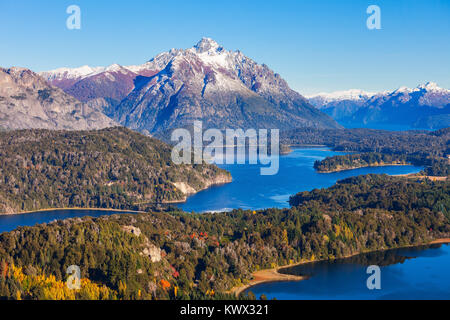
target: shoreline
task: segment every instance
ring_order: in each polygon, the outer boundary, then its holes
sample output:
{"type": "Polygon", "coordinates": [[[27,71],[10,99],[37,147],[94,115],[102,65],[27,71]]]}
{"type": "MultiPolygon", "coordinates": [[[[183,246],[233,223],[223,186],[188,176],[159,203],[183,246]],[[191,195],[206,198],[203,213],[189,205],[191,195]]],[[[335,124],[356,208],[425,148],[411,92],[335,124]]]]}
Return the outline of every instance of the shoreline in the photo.
{"type": "MultiPolygon", "coordinates": [[[[67,208],[48,208],[36,210],[28,211],[23,211],[15,213],[0,213],[0,217],[3,216],[9,216],[26,214],[35,213],[40,213],[54,211],[67,211],[71,210],[78,211],[76,210],[97,211],[101,211],[110,212],[115,211],[123,213],[145,213],[145,211],[135,210],[122,209],[106,208],[92,208],[72,207],[67,208]]],[[[188,197],[192,196],[202,191],[204,191],[212,187],[224,185],[231,183],[233,181],[231,176],[231,174],[225,182],[212,183],[194,193],[190,194],[185,194],[185,198],[178,200],[168,200],[161,202],[152,202],[134,203],[137,204],[144,204],[161,205],[180,204],[185,203],[188,199],[188,197]]]]}
{"type": "MultiPolygon", "coordinates": [[[[246,290],[256,285],[263,283],[277,282],[284,281],[295,281],[293,282],[305,280],[309,277],[303,276],[290,275],[279,273],[279,270],[291,266],[295,265],[289,265],[287,266],[279,267],[271,269],[265,269],[254,272],[252,275],[254,279],[250,280],[248,284],[242,285],[243,286],[234,287],[227,292],[233,294],[237,297],[246,290]]],[[[303,262],[308,263],[309,262],[303,262]]]]}
{"type": "Polygon", "coordinates": [[[448,177],[444,176],[435,176],[419,175],[416,173],[412,173],[410,174],[406,174],[394,175],[394,177],[401,177],[411,179],[415,179],[424,180],[428,179],[432,181],[446,181],[448,177]]]}
{"type": "Polygon", "coordinates": [[[271,269],[265,269],[256,271],[252,273],[253,279],[249,281],[249,283],[240,286],[234,287],[226,292],[232,294],[238,297],[246,290],[257,285],[264,283],[278,282],[285,281],[294,281],[294,282],[306,280],[309,278],[306,276],[299,276],[280,273],[279,271],[283,269],[299,266],[305,264],[317,262],[322,261],[330,261],[350,258],[358,255],[372,252],[392,250],[417,247],[438,244],[450,244],[450,238],[440,238],[432,241],[428,243],[417,245],[411,245],[381,250],[377,250],[357,253],[335,259],[323,259],[311,261],[303,261],[278,267],[271,269]]]}
{"type": "Polygon", "coordinates": [[[399,166],[414,166],[414,165],[410,163],[400,164],[392,163],[394,164],[387,164],[369,165],[365,166],[353,167],[348,168],[338,169],[327,171],[323,171],[315,170],[319,173],[324,174],[341,172],[345,171],[349,171],[363,168],[380,167],[399,166]]]}
{"type": "Polygon", "coordinates": [[[88,208],[74,207],[71,207],[67,208],[49,208],[30,211],[24,211],[16,213],[6,214],[0,214],[0,217],[4,216],[25,215],[23,214],[41,213],[55,211],[83,211],[81,210],[88,211],[99,211],[110,212],[131,213],[146,213],[143,211],[139,211],[122,209],[104,208],[88,208]]]}
{"type": "Polygon", "coordinates": [[[295,151],[292,149],[311,148],[309,149],[327,148],[331,150],[331,148],[325,145],[305,144],[293,144],[295,145],[287,144],[280,144],[280,151],[279,155],[281,156],[285,156],[290,154],[295,151]]]}
{"type": "Polygon", "coordinates": [[[430,245],[435,244],[446,244],[450,243],[450,238],[441,238],[443,239],[438,239],[433,241],[429,243],[430,245]]]}
{"type": "Polygon", "coordinates": [[[289,144],[288,147],[296,148],[300,148],[304,147],[309,148],[321,148],[325,147],[330,149],[331,151],[331,147],[327,146],[328,145],[312,144],[289,144]]]}
{"type": "Polygon", "coordinates": [[[230,178],[225,182],[214,183],[207,186],[193,193],[185,193],[185,197],[183,199],[177,200],[173,200],[165,201],[158,203],[153,203],[151,204],[162,205],[179,204],[183,204],[187,202],[189,198],[190,197],[195,195],[203,191],[205,191],[211,188],[217,187],[224,186],[233,182],[233,178],[230,174],[230,178]]]}

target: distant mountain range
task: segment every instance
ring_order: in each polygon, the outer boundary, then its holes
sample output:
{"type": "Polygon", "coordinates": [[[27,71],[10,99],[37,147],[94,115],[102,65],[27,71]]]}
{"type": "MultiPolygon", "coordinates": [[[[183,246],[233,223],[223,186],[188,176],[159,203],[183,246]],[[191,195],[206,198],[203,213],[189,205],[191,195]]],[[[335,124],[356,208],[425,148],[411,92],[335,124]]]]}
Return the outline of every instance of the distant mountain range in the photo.
{"type": "Polygon", "coordinates": [[[78,130],[100,129],[118,125],[117,123],[102,113],[79,101],[62,90],[52,86],[43,78],[30,70],[22,68],[14,68],[6,69],[0,68],[0,129],[25,129],[32,128],[78,130]]]}
{"type": "Polygon", "coordinates": [[[286,81],[264,64],[259,64],[238,51],[228,51],[210,38],[204,38],[190,49],[173,49],[158,55],[142,65],[98,67],[62,68],[37,74],[23,68],[0,69],[0,128],[96,129],[119,124],[147,134],[164,133],[171,129],[190,126],[194,120],[202,120],[205,128],[278,128],[282,130],[305,127],[316,128],[364,127],[381,128],[395,127],[436,129],[450,126],[450,90],[444,89],[431,82],[413,89],[403,87],[391,92],[366,92],[359,89],[304,97],[290,88],[286,81]]]}
{"type": "Polygon", "coordinates": [[[124,67],[119,65],[93,68],[86,66],[75,69],[60,69],[40,73],[53,85],[59,87],[69,94],[92,107],[103,112],[124,126],[146,133],[153,133],[191,125],[194,120],[202,120],[205,127],[226,128],[276,128],[285,129],[301,127],[326,128],[340,128],[339,124],[330,117],[315,108],[300,94],[292,90],[284,80],[265,65],[258,64],[238,51],[233,52],[225,49],[212,39],[204,38],[191,49],[173,49],[158,55],[143,65],[124,67]]]}
{"type": "Polygon", "coordinates": [[[415,88],[402,87],[392,92],[387,91],[378,93],[372,92],[365,92],[361,90],[353,90],[330,93],[323,93],[307,97],[309,101],[319,109],[332,117],[344,126],[353,127],[383,127],[396,126],[410,128],[438,129],[450,126],[450,90],[440,88],[436,83],[430,82],[415,88]]]}

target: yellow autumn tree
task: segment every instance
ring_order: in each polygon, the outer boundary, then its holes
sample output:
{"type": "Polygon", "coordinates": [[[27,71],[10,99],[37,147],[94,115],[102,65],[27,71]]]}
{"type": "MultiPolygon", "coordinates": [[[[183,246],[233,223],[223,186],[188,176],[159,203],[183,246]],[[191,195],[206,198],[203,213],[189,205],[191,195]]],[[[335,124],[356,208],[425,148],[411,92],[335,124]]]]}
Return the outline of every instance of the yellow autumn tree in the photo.
{"type": "Polygon", "coordinates": [[[81,279],[81,289],[71,289],[68,287],[66,282],[57,280],[53,274],[48,276],[39,270],[35,274],[31,275],[25,274],[22,267],[17,267],[11,264],[9,276],[20,284],[21,290],[17,290],[15,297],[17,300],[24,299],[61,300],[100,300],[113,299],[117,298],[117,293],[104,285],[101,286],[86,279],[81,279]],[[37,292],[39,292],[39,296],[36,296],[37,292]]]}
{"type": "Polygon", "coordinates": [[[288,246],[289,244],[287,231],[288,230],[284,229],[282,235],[282,241],[285,246],[288,246]]]}

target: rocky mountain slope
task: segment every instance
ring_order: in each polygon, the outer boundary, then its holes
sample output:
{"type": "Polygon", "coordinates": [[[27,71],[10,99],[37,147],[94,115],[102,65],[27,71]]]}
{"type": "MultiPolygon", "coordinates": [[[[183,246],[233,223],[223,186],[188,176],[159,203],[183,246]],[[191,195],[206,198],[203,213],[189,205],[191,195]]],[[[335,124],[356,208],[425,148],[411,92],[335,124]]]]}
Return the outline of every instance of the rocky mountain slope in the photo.
{"type": "Polygon", "coordinates": [[[103,107],[105,113],[129,128],[151,133],[190,125],[195,120],[203,120],[205,127],[228,128],[278,128],[283,129],[300,127],[335,128],[340,127],[333,119],[314,108],[303,96],[289,88],[285,80],[264,65],[258,64],[238,51],[234,52],[225,49],[212,39],[204,38],[190,50],[174,49],[160,54],[143,65],[125,67],[115,66],[116,74],[109,70],[90,69],[91,73],[84,74],[76,83],[66,87],[67,81],[80,75],[82,71],[65,69],[58,71],[42,73],[49,81],[64,88],[67,92],[98,107],[103,107]],[[117,102],[122,96],[123,100],[117,106],[117,102]],[[127,90],[132,91],[125,97],[127,90]],[[117,72],[123,74],[119,78],[117,72]]]}
{"type": "Polygon", "coordinates": [[[99,111],[93,109],[87,105],[82,103],[60,89],[52,86],[43,78],[30,70],[22,68],[12,68],[8,69],[0,68],[0,129],[19,129],[38,128],[53,129],[76,130],[99,129],[118,125],[112,120],[99,111]]]}
{"type": "Polygon", "coordinates": [[[114,108],[134,89],[136,78],[142,76],[156,73],[148,72],[148,70],[140,70],[140,72],[134,72],[138,69],[131,67],[124,67],[117,64],[114,64],[108,67],[98,67],[92,68],[88,66],[72,69],[62,68],[47,72],[39,73],[53,85],[59,87],[69,94],[97,110],[101,111],[108,115],[114,113],[114,108]]]}
{"type": "Polygon", "coordinates": [[[450,90],[441,88],[435,83],[430,82],[415,88],[402,87],[391,92],[370,93],[358,90],[352,90],[345,92],[340,92],[329,94],[320,94],[308,97],[310,102],[342,124],[350,126],[357,126],[368,127],[380,125],[398,125],[408,127],[435,129],[443,128],[450,126],[450,90]]]}

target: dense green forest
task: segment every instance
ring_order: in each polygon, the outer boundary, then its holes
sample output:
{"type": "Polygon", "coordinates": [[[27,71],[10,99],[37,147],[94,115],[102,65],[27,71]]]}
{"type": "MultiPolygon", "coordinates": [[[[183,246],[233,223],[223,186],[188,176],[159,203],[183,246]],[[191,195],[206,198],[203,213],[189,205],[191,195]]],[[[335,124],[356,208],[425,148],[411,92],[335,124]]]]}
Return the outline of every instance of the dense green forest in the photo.
{"type": "Polygon", "coordinates": [[[450,127],[432,132],[424,131],[404,131],[396,132],[368,129],[331,129],[325,130],[305,128],[282,132],[281,143],[289,145],[326,145],[336,151],[357,152],[352,154],[330,157],[316,163],[315,168],[322,172],[330,172],[355,168],[374,165],[383,165],[405,163],[411,163],[417,165],[422,165],[426,167],[421,174],[436,176],[448,176],[450,172],[450,164],[447,157],[450,153],[450,127]]]}
{"type": "Polygon", "coordinates": [[[450,166],[448,161],[444,159],[431,159],[417,154],[413,155],[406,154],[369,152],[367,153],[361,153],[332,156],[315,162],[314,167],[318,172],[326,173],[372,166],[399,165],[408,165],[427,166],[420,174],[431,176],[446,176],[450,175],[450,166]]]}
{"type": "Polygon", "coordinates": [[[423,244],[436,239],[450,236],[450,182],[414,181],[386,176],[369,175],[342,180],[331,188],[300,193],[291,198],[292,208],[255,211],[235,210],[229,213],[191,214],[181,212],[128,214],[97,218],[76,218],[33,227],[20,227],[16,231],[0,234],[0,297],[11,299],[73,298],[78,299],[210,299],[231,298],[226,291],[249,280],[253,271],[303,261],[344,257],[361,252],[423,244]],[[71,265],[80,265],[83,282],[82,289],[74,293],[64,291],[65,269],[71,265]]]}
{"type": "Polygon", "coordinates": [[[182,200],[186,195],[174,186],[173,182],[183,182],[197,191],[203,189],[216,182],[228,182],[231,178],[229,173],[211,165],[174,165],[171,159],[171,147],[164,143],[122,127],[95,131],[67,131],[27,130],[0,132],[0,214],[51,208],[74,207],[93,208],[140,209],[142,203],[164,202],[182,200]]]}
{"type": "Polygon", "coordinates": [[[367,175],[348,178],[337,182],[335,185],[327,189],[315,189],[311,191],[300,192],[290,198],[290,206],[303,206],[306,204],[310,205],[316,203],[322,207],[325,205],[328,210],[345,210],[352,211],[371,208],[374,209],[381,209],[389,211],[401,211],[406,212],[412,210],[423,210],[427,209],[444,214],[450,222],[450,182],[414,181],[405,178],[393,177],[386,175],[367,175]]]}
{"type": "Polygon", "coordinates": [[[405,155],[393,155],[389,154],[377,153],[363,153],[361,154],[357,154],[341,155],[337,156],[329,157],[323,160],[315,162],[314,167],[317,171],[322,172],[333,172],[363,167],[375,166],[388,165],[403,165],[408,164],[414,162],[405,155]]]}

